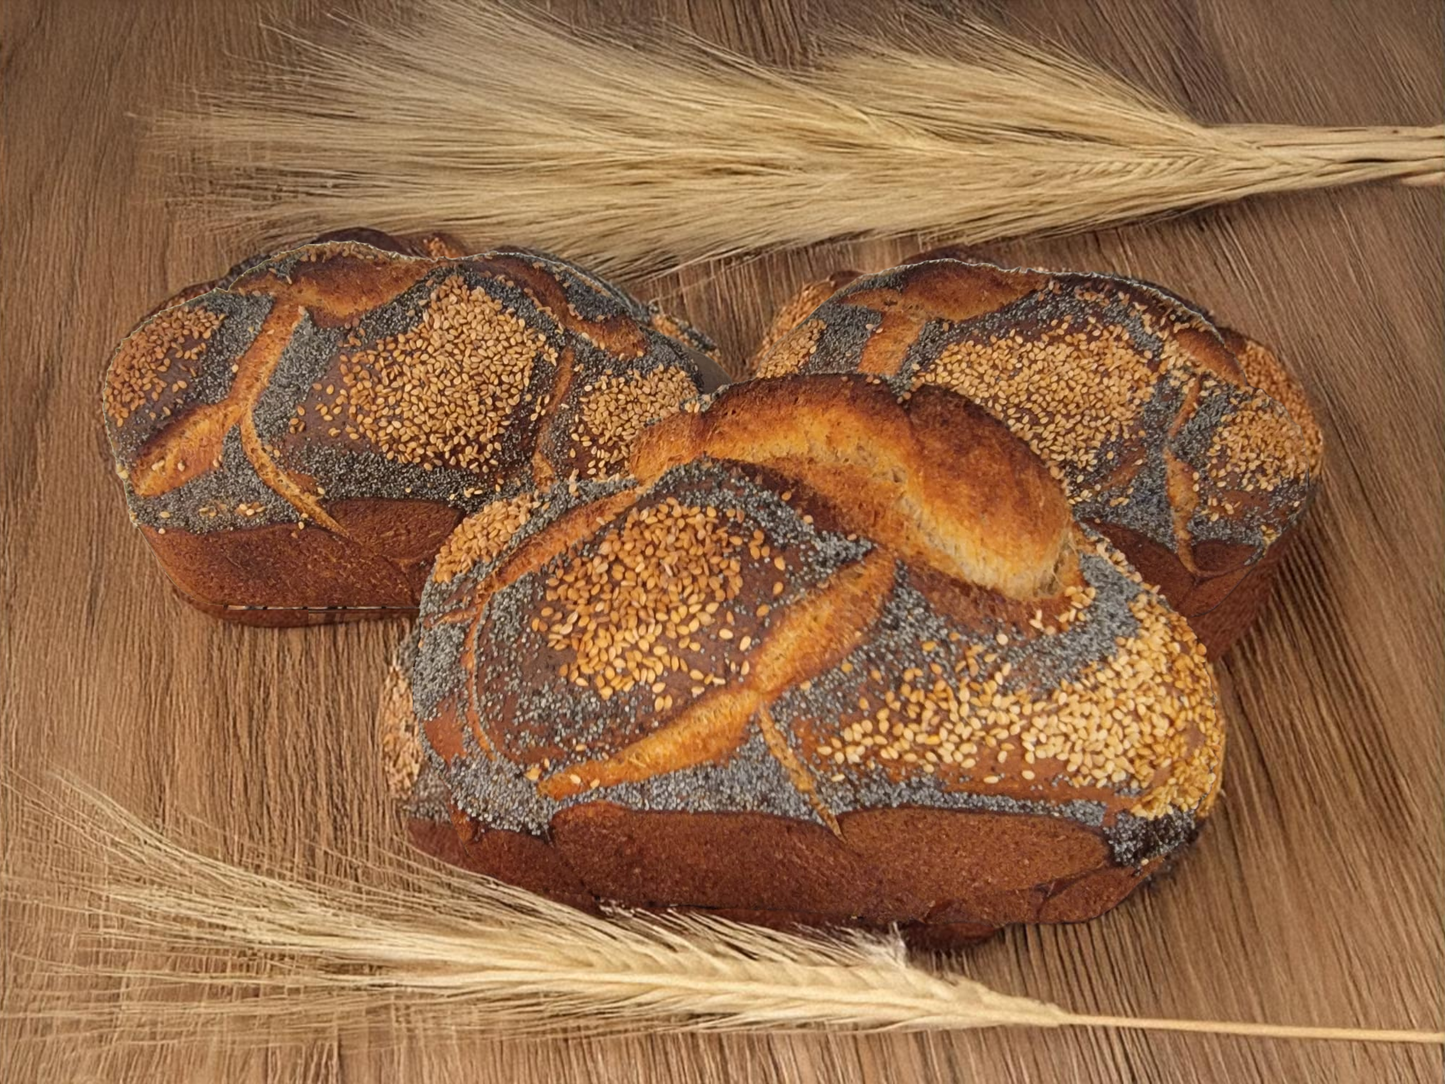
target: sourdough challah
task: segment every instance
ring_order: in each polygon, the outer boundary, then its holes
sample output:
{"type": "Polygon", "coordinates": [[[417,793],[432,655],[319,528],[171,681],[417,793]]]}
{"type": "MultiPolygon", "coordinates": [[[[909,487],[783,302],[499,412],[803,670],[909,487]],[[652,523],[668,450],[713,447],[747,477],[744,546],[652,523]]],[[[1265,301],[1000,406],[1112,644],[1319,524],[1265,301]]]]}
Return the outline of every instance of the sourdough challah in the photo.
{"type": "Polygon", "coordinates": [[[393,239],[370,230],[351,232],[244,263],[220,280],[185,290],[138,326],[117,349],[101,394],[106,427],[132,516],[180,593],[208,612],[251,623],[294,624],[414,609],[437,547],[463,516],[495,498],[512,501],[564,478],[605,479],[621,468],[632,440],[646,423],[726,379],[701,335],[562,260],[525,251],[497,250],[467,257],[447,238],[393,239]]]}
{"type": "Polygon", "coordinates": [[[1062,488],[1025,444],[975,406],[935,386],[903,391],[877,378],[811,375],[738,384],[651,427],[632,451],[630,476],[557,485],[518,504],[495,503],[467,520],[445,545],[424,596],[406,712],[402,681],[393,686],[387,747],[394,782],[413,791],[413,837],[453,862],[577,904],[702,908],[762,923],[878,926],[899,922],[918,940],[976,937],[1008,922],[1081,920],[1110,908],[1192,837],[1219,790],[1224,738],[1211,671],[1189,628],[1101,536],[1075,522],[1062,488]]]}

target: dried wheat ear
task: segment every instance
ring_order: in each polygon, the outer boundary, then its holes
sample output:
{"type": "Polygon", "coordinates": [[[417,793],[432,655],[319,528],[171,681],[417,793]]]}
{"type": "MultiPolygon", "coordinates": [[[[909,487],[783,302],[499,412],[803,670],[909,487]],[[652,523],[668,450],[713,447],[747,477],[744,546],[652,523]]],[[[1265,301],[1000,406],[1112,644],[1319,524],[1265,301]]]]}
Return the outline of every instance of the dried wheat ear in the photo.
{"type": "Polygon", "coordinates": [[[336,44],[291,35],[279,45],[296,51],[289,64],[242,73],[156,124],[166,183],[205,212],[205,219],[278,234],[365,220],[396,229],[452,228],[477,237],[504,237],[576,257],[605,270],[662,268],[835,238],[922,235],[962,244],[1039,232],[1083,229],[1252,196],[1385,180],[1437,185],[1445,175],[1445,127],[1313,128],[1265,124],[1206,125],[1077,57],[1025,43],[978,22],[948,22],[912,9],[866,36],[823,31],[807,68],[772,67],[685,36],[632,31],[584,32],[521,10],[464,0],[430,3],[426,19],[351,25],[336,44]]]}
{"type": "MultiPolygon", "coordinates": [[[[306,875],[217,859],[154,829],[118,803],[80,784],[53,781],[45,790],[23,784],[12,840],[39,856],[26,875],[7,881],[5,895],[86,919],[77,924],[73,959],[44,961],[39,974],[57,979],[17,1010],[63,1033],[92,1036],[101,1028],[116,1047],[165,1041],[200,1043],[211,1049],[350,1036],[374,1039],[379,1028],[402,1026],[418,1037],[631,1035],[682,1031],[950,1030],[1011,1026],[1151,1029],[1293,1039],[1443,1045],[1445,1032],[1077,1014],[1055,1005],[995,991],[965,976],[912,962],[896,934],[821,936],[744,924],[707,914],[585,913],[491,879],[389,857],[377,866],[330,853],[306,875]],[[138,952],[159,961],[137,976],[138,952]]],[[[233,824],[217,830],[235,844],[233,824]]]]}

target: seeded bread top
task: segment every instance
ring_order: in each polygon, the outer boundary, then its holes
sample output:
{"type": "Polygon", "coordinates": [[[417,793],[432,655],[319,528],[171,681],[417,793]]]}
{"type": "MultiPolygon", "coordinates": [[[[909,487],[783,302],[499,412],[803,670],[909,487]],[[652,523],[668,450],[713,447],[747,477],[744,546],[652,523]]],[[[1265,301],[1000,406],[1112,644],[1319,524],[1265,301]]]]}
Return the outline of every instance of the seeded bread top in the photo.
{"type": "Polygon", "coordinates": [[[542,833],[560,808],[598,800],[636,809],[771,813],[834,825],[844,812],[901,805],[1053,814],[1101,829],[1122,862],[1138,863],[1180,844],[1211,806],[1219,781],[1224,737],[1211,672],[1189,629],[1101,537],[1073,522],[1059,486],[1023,443],[977,408],[934,387],[914,393],[872,377],[804,377],[739,384],[652,427],[637,445],[627,479],[557,486],[522,505],[493,505],[462,525],[425,591],[412,685],[424,754],[459,810],[490,826],[542,833]]]}
{"type": "Polygon", "coordinates": [[[204,532],[277,523],[309,523],[340,532],[327,510],[333,502],[364,498],[425,499],[470,512],[497,496],[510,497],[570,476],[601,479],[621,470],[629,443],[645,424],[725,379],[703,336],[563,260],[520,250],[495,250],[462,258],[448,241],[435,239],[403,253],[348,239],[313,243],[245,263],[208,288],[183,292],[128,335],[111,361],[102,396],[106,425],[133,518],[149,527],[204,532]]]}
{"type": "Polygon", "coordinates": [[[807,286],[769,334],[774,344],[754,358],[754,375],[859,372],[894,376],[910,387],[939,386],[964,395],[1005,423],[1053,468],[1081,520],[1113,533],[1115,528],[1141,535],[1174,554],[1189,572],[1214,574],[1255,563],[1278,537],[1298,522],[1317,484],[1323,443],[1303,393],[1267,349],[1215,324],[1195,306],[1151,284],[1114,276],[1007,269],[984,263],[938,258],[859,277],[843,273],[828,282],[844,284],[825,299],[817,300],[824,283],[807,286]],[[809,301],[815,304],[785,331],[781,325],[809,301]]]}

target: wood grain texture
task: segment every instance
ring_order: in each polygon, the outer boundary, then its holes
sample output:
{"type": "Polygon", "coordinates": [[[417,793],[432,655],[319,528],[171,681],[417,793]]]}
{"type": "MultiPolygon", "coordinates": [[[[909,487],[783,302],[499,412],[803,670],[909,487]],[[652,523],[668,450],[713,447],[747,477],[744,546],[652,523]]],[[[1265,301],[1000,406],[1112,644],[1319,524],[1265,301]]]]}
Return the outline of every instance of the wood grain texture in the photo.
{"type": "MultiPolygon", "coordinates": [[[[955,963],[988,984],[1088,1012],[1439,1028],[1442,1000],[1445,734],[1442,730],[1442,426],[1442,194],[1395,187],[1271,199],[1123,230],[995,246],[1001,260],[1122,272],[1164,283],[1277,349],[1314,393],[1330,449],[1324,488],[1264,620],[1222,664],[1232,730],[1224,800],[1193,854],[1110,916],[1080,926],[1010,930],[955,963]]],[[[4,858],[8,877],[43,867],[46,842],[11,832],[28,783],[64,767],[164,826],[199,818],[222,829],[214,844],[225,855],[247,839],[295,870],[356,867],[403,844],[384,794],[371,719],[396,623],[276,631],[221,625],[178,603],[124,512],[101,436],[97,387],[108,352],[134,320],[167,292],[225,269],[246,247],[190,230],[141,168],[146,115],[224,70],[227,56],[262,58],[275,49],[258,24],[374,4],[31,2],[0,6],[0,100],[3,104],[3,423],[4,653],[3,690],[4,858]]],[[[1439,1050],[1099,1032],[894,1036],[680,1037],[482,1044],[378,1022],[370,1039],[271,1051],[113,1045],[103,1033],[78,1042],[7,1017],[0,1045],[9,1080],[465,1081],[1278,1080],[1439,1080],[1439,1050]]],[[[1179,101],[1204,120],[1342,124],[1439,122],[1442,35],[1437,4],[1221,0],[1057,5],[1029,0],[985,8],[1015,31],[1044,33],[1179,101]]],[[[840,266],[883,267],[917,245],[831,245],[630,284],[715,334],[737,365],[780,303],[804,280],[840,266]]],[[[807,29],[840,17],[852,6],[815,0],[642,0],[607,5],[606,20],[660,14],[739,48],[784,61],[807,57],[807,29]]],[[[16,1015],[35,1003],[37,958],[65,959],[73,922],[12,899],[3,912],[3,1011],[16,1015]]]]}

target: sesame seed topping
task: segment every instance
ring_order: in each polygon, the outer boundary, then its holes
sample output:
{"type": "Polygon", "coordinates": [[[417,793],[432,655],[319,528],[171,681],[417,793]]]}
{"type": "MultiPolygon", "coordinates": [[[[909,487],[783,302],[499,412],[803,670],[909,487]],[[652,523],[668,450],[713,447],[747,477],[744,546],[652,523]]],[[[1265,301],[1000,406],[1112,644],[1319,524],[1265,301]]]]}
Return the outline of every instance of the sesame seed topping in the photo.
{"type": "Polygon", "coordinates": [[[774,377],[799,372],[814,353],[824,328],[822,322],[810,321],[795,329],[760,359],[754,375],[761,377],[774,377]]]}
{"type": "Polygon", "coordinates": [[[452,275],[435,287],[416,325],[369,348],[355,348],[341,356],[342,387],[325,412],[341,414],[388,458],[428,466],[475,470],[495,460],[501,446],[496,442],[510,414],[516,409],[539,357],[555,365],[558,355],[543,333],[534,329],[481,286],[469,287],[459,275],[452,275]]]}
{"type": "Polygon", "coordinates": [[[178,365],[198,362],[206,350],[207,342],[221,325],[224,316],[199,304],[178,305],[160,313],[128,336],[113,361],[102,392],[103,407],[117,425],[124,424],[128,417],[148,404],[156,402],[169,390],[174,393],[186,389],[186,381],[169,382],[165,375],[178,365]]]}
{"type": "Polygon", "coordinates": [[[463,521],[447,538],[437,556],[432,575],[437,583],[447,583],[477,564],[486,564],[497,557],[524,523],[536,504],[535,495],[524,494],[514,498],[494,501],[463,521]]]}
{"type": "Polygon", "coordinates": [[[584,473],[587,477],[610,477],[621,470],[636,438],[646,426],[676,411],[679,405],[698,393],[693,377],[680,368],[670,366],[632,375],[604,375],[583,393],[581,404],[582,424],[574,438],[592,451],[584,473]]]}
{"type": "MultiPolygon", "coordinates": [[[[559,563],[548,577],[545,601],[555,610],[545,626],[548,647],[569,657],[565,676],[591,682],[599,691],[624,692],[639,684],[653,685],[668,671],[684,670],[694,682],[704,682],[706,673],[682,662],[683,653],[701,650],[693,635],[712,619],[703,606],[731,602],[741,588],[739,548],[718,509],[687,505],[670,496],[659,503],[629,510],[619,529],[603,539],[590,559],[559,563]]],[[[731,638],[731,631],[723,627],[718,634],[723,641],[731,638]]]]}

